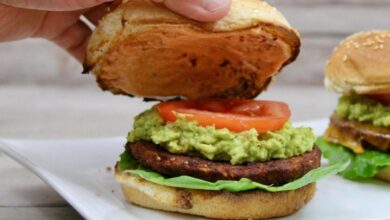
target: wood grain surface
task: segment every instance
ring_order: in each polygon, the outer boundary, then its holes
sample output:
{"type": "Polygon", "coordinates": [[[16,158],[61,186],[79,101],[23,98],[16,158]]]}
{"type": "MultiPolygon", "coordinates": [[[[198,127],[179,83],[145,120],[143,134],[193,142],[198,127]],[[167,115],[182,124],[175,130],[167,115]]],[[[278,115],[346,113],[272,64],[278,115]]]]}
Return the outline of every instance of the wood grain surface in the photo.
{"type": "MultiPolygon", "coordinates": [[[[107,93],[102,93],[96,86],[92,76],[80,74],[81,66],[72,58],[52,44],[42,40],[37,39],[0,44],[0,137],[17,138],[61,138],[84,137],[124,136],[131,126],[131,117],[136,113],[131,109],[142,104],[146,108],[149,104],[143,104],[139,100],[131,101],[125,97],[115,97],[107,93]]],[[[303,44],[300,56],[297,61],[286,68],[269,91],[261,96],[265,99],[277,99],[289,102],[294,112],[293,120],[302,120],[327,117],[332,111],[338,96],[322,88],[323,68],[328,57],[339,41],[354,32],[375,29],[390,29],[390,0],[268,0],[284,13],[292,25],[301,32],[303,44]]],[[[33,174],[4,155],[0,155],[0,219],[83,219],[80,215],[50,187],[33,174]]]]}

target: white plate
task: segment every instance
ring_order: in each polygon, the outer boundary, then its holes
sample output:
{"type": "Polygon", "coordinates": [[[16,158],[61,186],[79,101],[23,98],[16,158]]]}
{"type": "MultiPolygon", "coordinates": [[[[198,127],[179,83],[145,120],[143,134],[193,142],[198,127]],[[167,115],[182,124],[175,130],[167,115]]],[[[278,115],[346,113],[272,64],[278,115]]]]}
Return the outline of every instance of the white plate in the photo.
{"type": "MultiPolygon", "coordinates": [[[[108,171],[106,167],[113,167],[123,149],[125,138],[108,138],[102,139],[47,141],[30,141],[5,140],[0,143],[0,149],[17,161],[35,173],[55,189],[83,216],[88,219],[108,219],[112,220],[121,219],[197,219],[190,216],[161,212],[142,208],[127,204],[121,194],[119,186],[114,180],[112,171],[108,171]]],[[[311,202],[299,212],[285,219],[326,219],[339,220],[352,219],[356,220],[363,219],[390,219],[390,185],[377,181],[370,181],[359,183],[345,180],[337,176],[333,176],[319,182],[317,194],[311,202]]],[[[317,134],[321,134],[326,126],[326,120],[317,120],[298,124],[313,127],[317,134]]]]}

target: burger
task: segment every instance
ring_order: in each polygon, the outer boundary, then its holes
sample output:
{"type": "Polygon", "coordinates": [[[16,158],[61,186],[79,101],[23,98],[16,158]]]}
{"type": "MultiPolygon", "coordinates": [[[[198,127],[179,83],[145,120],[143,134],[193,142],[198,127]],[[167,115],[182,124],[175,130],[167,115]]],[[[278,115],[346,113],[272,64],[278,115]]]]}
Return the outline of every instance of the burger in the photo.
{"type": "Polygon", "coordinates": [[[355,180],[375,177],[390,182],[390,58],[390,31],[372,31],[354,34],[341,43],[334,51],[325,69],[325,83],[326,87],[341,93],[336,110],[330,119],[329,127],[323,137],[316,142],[331,163],[350,160],[351,162],[347,169],[340,173],[346,178],[355,180]]]}
{"type": "Polygon", "coordinates": [[[93,72],[100,87],[113,93],[157,99],[176,99],[158,103],[135,118],[133,129],[129,132],[125,149],[116,166],[116,180],[121,183],[125,198],[131,203],[148,208],[222,219],[253,219],[277,217],[292,214],[304,206],[313,196],[316,189],[315,182],[325,176],[337,173],[347,165],[340,163],[327,167],[320,167],[321,152],[314,146],[315,136],[310,128],[292,126],[289,121],[291,112],[286,102],[251,100],[263,91],[282,68],[296,58],[299,52],[300,42],[298,32],[291,27],[281,13],[266,3],[258,0],[233,0],[229,14],[220,21],[213,23],[200,23],[175,14],[159,5],[142,0],[125,1],[100,21],[89,42],[85,67],[93,72]]]}

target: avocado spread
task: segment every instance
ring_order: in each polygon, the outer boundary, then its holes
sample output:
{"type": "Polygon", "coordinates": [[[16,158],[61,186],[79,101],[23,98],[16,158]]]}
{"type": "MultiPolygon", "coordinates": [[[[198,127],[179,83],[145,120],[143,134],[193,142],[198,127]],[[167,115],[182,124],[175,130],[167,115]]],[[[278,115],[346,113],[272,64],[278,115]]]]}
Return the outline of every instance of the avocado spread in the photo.
{"type": "Polygon", "coordinates": [[[383,127],[390,127],[390,106],[383,105],[383,104],[372,99],[354,94],[353,95],[345,96],[340,97],[337,108],[337,112],[340,117],[361,122],[365,122],[370,123],[376,126],[383,127]]]}
{"type": "Polygon", "coordinates": [[[157,109],[153,108],[137,116],[134,123],[134,130],[129,133],[128,138],[129,143],[141,140],[149,141],[163,147],[171,153],[176,154],[199,155],[205,157],[210,160],[215,160],[230,161],[231,164],[242,164],[252,162],[261,162],[273,159],[283,159],[303,154],[312,150],[315,139],[315,136],[310,128],[294,128],[289,122],[280,130],[273,132],[259,133],[254,129],[238,133],[234,133],[226,129],[217,129],[213,126],[201,127],[194,121],[189,121],[185,120],[185,115],[178,114],[178,121],[165,123],[159,114],[157,109]]]}

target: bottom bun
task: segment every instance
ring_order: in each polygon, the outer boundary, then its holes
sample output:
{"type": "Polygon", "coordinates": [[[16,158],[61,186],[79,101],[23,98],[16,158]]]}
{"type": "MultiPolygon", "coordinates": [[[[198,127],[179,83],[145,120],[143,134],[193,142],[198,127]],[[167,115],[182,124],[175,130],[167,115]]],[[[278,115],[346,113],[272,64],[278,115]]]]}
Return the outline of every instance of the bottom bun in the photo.
{"type": "Polygon", "coordinates": [[[224,191],[213,191],[182,189],[159,185],[128,174],[121,174],[117,173],[116,178],[122,185],[122,189],[127,201],[143,207],[166,211],[184,213],[212,218],[225,219],[260,219],[284,216],[289,215],[297,211],[305,205],[314,196],[316,189],[315,183],[306,186],[296,190],[279,192],[274,193],[257,190],[236,193],[232,193],[224,191]]]}
{"type": "Polygon", "coordinates": [[[390,166],[388,166],[382,169],[377,173],[376,178],[380,179],[384,181],[390,182],[390,166]]]}

